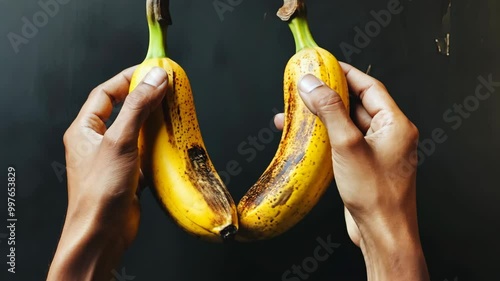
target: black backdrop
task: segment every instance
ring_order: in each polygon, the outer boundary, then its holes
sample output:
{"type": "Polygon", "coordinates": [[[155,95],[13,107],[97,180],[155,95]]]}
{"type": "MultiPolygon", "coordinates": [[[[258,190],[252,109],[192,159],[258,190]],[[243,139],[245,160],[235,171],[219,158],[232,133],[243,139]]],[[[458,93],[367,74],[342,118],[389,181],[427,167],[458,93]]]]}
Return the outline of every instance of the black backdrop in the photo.
{"type": "MultiPolygon", "coordinates": [[[[400,106],[420,129],[422,140],[429,140],[435,128],[443,128],[448,138],[444,143],[435,144],[435,150],[422,150],[418,181],[419,217],[423,244],[433,280],[498,280],[500,192],[498,183],[500,148],[500,88],[468,115],[452,122],[442,117],[449,109],[474,95],[479,76],[499,81],[500,4],[484,0],[454,1],[451,19],[451,57],[438,54],[434,39],[441,35],[442,2],[434,0],[403,0],[403,13],[396,15],[361,51],[350,56],[350,62],[363,70],[372,64],[372,75],[383,81],[400,106]]],[[[13,32],[22,36],[23,16],[30,20],[42,9],[36,1],[0,0],[0,117],[2,185],[7,186],[7,166],[16,166],[18,187],[16,275],[7,274],[7,245],[4,235],[0,237],[0,280],[42,280],[45,276],[59,237],[67,202],[65,175],[59,170],[64,163],[62,136],[92,88],[126,67],[141,62],[146,52],[148,37],[144,14],[144,1],[59,0],[59,10],[48,17],[30,38],[25,38],[16,53],[11,41],[13,32]]],[[[171,0],[174,23],[169,34],[170,55],[185,68],[191,79],[203,135],[214,163],[220,171],[233,159],[243,168],[240,174],[230,178],[229,187],[237,200],[257,178],[272,158],[279,139],[279,133],[251,163],[237,151],[238,145],[268,126],[275,108],[282,110],[282,75],[285,64],[295,50],[288,27],[273,16],[281,1],[217,1],[234,5],[220,16],[211,1],[171,0]]],[[[308,276],[308,280],[365,280],[365,271],[361,253],[350,241],[346,233],[341,203],[334,184],[309,216],[287,234],[271,241],[251,244],[219,245],[205,243],[188,236],[166,218],[147,190],[142,199],[143,213],[139,236],[116,271],[135,276],[134,280],[244,280],[253,281],[282,280],[282,274],[295,264],[300,265],[318,246],[317,238],[328,239],[340,244],[333,254],[308,276]]],[[[340,47],[342,42],[354,46],[355,27],[363,28],[374,18],[369,12],[386,9],[389,0],[309,1],[311,27],[318,43],[344,60],[348,60],[340,47]]],[[[6,189],[0,192],[2,225],[6,217],[6,189]]],[[[0,234],[8,232],[3,225],[0,234]]]]}

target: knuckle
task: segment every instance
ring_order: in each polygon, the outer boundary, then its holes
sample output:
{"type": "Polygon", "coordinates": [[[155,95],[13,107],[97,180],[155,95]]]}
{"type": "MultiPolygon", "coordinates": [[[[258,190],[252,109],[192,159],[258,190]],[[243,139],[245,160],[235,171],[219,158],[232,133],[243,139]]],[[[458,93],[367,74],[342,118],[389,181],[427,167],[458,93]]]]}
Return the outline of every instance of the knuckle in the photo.
{"type": "Polygon", "coordinates": [[[91,131],[96,132],[103,135],[106,130],[106,125],[102,119],[98,116],[95,114],[89,114],[81,121],[81,126],[84,128],[90,129],[91,131]]]}
{"type": "Polygon", "coordinates": [[[120,140],[119,138],[114,136],[114,135],[109,134],[105,134],[102,140],[102,144],[107,147],[115,147],[119,145],[120,145],[120,140]]]}
{"type": "Polygon", "coordinates": [[[103,91],[103,86],[102,84],[100,85],[95,88],[89,93],[88,98],[90,99],[97,95],[99,95],[99,93],[103,91]]]}
{"type": "Polygon", "coordinates": [[[373,122],[378,122],[380,126],[383,126],[391,124],[398,123],[398,120],[400,120],[399,116],[394,112],[389,110],[382,109],[378,114],[377,113],[373,119],[373,122]]]}
{"type": "Polygon", "coordinates": [[[408,121],[408,135],[411,139],[412,140],[417,141],[419,138],[420,133],[418,128],[410,121],[408,121]]]}
{"type": "Polygon", "coordinates": [[[315,101],[314,105],[318,112],[319,113],[329,113],[339,108],[337,107],[343,107],[344,105],[342,100],[341,97],[332,90],[328,88],[325,88],[320,94],[318,98],[315,101]]]}
{"type": "Polygon", "coordinates": [[[102,145],[104,145],[109,150],[117,152],[118,154],[122,154],[128,151],[132,148],[131,142],[125,138],[118,136],[117,136],[110,134],[105,134],[102,141],[102,145]]]}
{"type": "Polygon", "coordinates": [[[68,148],[70,145],[72,137],[71,136],[72,132],[71,128],[68,128],[65,132],[63,136],[63,143],[66,148],[68,148]]]}
{"type": "Polygon", "coordinates": [[[125,100],[125,105],[131,109],[134,110],[142,110],[147,107],[147,106],[149,102],[148,93],[149,92],[146,85],[141,85],[143,86],[139,87],[135,90],[129,95],[127,97],[125,100]]]}
{"type": "Polygon", "coordinates": [[[387,89],[385,85],[380,81],[378,79],[374,79],[374,82],[373,87],[377,90],[387,91],[387,89]]]}
{"type": "Polygon", "coordinates": [[[356,148],[354,147],[359,147],[363,141],[363,137],[360,135],[352,133],[349,134],[347,133],[341,135],[337,140],[335,144],[336,147],[341,147],[347,149],[356,148]]]}

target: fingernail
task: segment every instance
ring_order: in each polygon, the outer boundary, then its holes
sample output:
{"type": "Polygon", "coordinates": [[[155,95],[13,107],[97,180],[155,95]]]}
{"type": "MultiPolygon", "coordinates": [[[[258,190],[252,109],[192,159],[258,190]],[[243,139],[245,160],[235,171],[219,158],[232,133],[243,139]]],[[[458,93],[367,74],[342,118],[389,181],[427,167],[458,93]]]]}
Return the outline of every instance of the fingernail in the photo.
{"type": "Polygon", "coordinates": [[[298,88],[301,93],[304,94],[308,94],[310,93],[317,88],[321,86],[325,85],[322,81],[313,75],[309,74],[307,74],[301,78],[298,84],[298,88]]]}
{"type": "Polygon", "coordinates": [[[150,85],[154,87],[158,87],[165,82],[166,78],[167,78],[167,74],[165,70],[159,67],[154,67],[145,77],[143,82],[150,85]]]}

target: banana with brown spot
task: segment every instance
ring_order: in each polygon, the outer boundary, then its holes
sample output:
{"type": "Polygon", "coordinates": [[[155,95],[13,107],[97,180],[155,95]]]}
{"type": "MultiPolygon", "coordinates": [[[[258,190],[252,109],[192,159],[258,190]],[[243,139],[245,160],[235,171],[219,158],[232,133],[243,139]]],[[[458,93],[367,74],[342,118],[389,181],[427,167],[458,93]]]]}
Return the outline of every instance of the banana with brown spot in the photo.
{"type": "Polygon", "coordinates": [[[264,173],[241,200],[238,206],[240,229],[237,239],[241,241],[248,241],[272,238],[285,232],[298,223],[315,206],[330,184],[333,178],[331,150],[326,129],[318,117],[312,114],[302,101],[298,92],[297,85],[300,78],[307,74],[313,74],[321,79],[341,96],[345,105],[349,108],[348,90],[345,76],[337,60],[333,55],[316,44],[310,32],[304,13],[305,5],[295,0],[296,6],[285,6],[285,12],[294,14],[289,22],[296,44],[297,52],[289,61],[285,69],[284,78],[285,120],[283,134],[276,155],[264,173]]]}
{"type": "Polygon", "coordinates": [[[148,23],[150,34],[150,43],[147,58],[136,70],[131,81],[130,92],[134,89],[151,69],[156,66],[165,69],[169,78],[169,84],[165,98],[159,108],[153,112],[143,126],[139,141],[139,149],[142,170],[148,180],[152,182],[153,186],[152,190],[163,209],[169,213],[176,223],[189,233],[202,239],[210,241],[221,241],[231,238],[237,233],[238,225],[236,207],[230,195],[216,171],[208,155],[201,135],[189,80],[184,70],[176,62],[166,57],[166,33],[167,27],[170,23],[167,0],[147,0],[148,23]]]}

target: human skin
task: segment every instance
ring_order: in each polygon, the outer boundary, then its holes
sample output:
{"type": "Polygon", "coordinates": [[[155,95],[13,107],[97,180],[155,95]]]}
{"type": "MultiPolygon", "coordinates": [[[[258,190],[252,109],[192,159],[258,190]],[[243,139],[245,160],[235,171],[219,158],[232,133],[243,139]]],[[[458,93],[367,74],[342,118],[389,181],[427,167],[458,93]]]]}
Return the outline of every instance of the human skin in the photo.
{"type": "MultiPolygon", "coordinates": [[[[418,131],[397,106],[381,83],[346,64],[342,64],[351,90],[359,101],[355,104],[351,120],[338,95],[313,76],[306,76],[298,83],[302,98],[310,110],[318,115],[329,131],[336,183],[346,208],[346,221],[349,234],[354,243],[360,247],[364,256],[369,280],[428,280],[428,274],[419,238],[416,211],[416,160],[411,173],[390,173],[399,170],[400,161],[414,157],[418,138],[418,131]]],[[[135,238],[138,230],[140,217],[140,172],[137,143],[140,128],[149,115],[161,102],[168,83],[165,71],[156,67],[133,92],[127,95],[134,68],[130,68],[94,89],[75,120],[64,135],[66,153],[68,184],[68,206],[65,223],[47,280],[110,280],[112,270],[135,238]],[[105,122],[110,118],[114,104],[123,102],[123,106],[116,120],[110,128],[106,128],[105,122]]],[[[283,115],[276,115],[275,122],[278,128],[283,128],[283,115]]]]}
{"type": "MultiPolygon", "coordinates": [[[[419,237],[416,206],[416,179],[418,130],[397,106],[382,83],[348,64],[340,63],[347,78],[353,101],[351,118],[347,111],[340,96],[316,77],[307,74],[299,83],[299,92],[307,107],[319,117],[328,130],[332,151],[332,158],[336,184],[345,207],[345,217],[349,236],[354,243],[361,248],[366,264],[368,280],[430,280],[419,237]]],[[[283,114],[278,114],[275,118],[276,128],[283,128],[284,118],[283,114]]]]}
{"type": "Polygon", "coordinates": [[[57,249],[46,280],[104,280],[108,281],[112,278],[111,271],[118,263],[125,250],[135,238],[138,230],[140,217],[140,203],[138,198],[140,174],[138,150],[138,141],[139,131],[143,123],[152,111],[159,105],[165,94],[167,86],[167,74],[162,68],[154,68],[132,93],[128,94],[131,79],[135,67],[126,70],[93,90],[76,118],[64,135],[68,184],[68,206],[65,223],[57,249]],[[117,103],[123,103],[122,109],[113,124],[107,129],[105,123],[111,115],[113,108],[117,103]]]}

